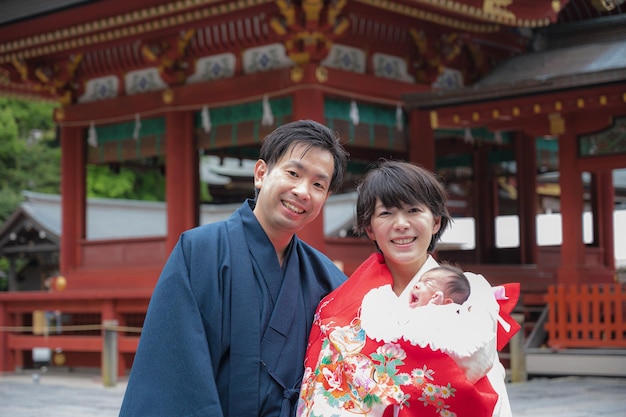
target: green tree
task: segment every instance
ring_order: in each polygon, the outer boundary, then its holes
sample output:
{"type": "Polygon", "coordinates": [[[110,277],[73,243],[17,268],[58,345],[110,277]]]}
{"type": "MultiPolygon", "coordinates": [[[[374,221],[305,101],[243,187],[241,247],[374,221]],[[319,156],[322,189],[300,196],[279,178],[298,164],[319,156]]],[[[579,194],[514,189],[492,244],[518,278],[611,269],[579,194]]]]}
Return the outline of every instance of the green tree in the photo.
{"type": "MultiPolygon", "coordinates": [[[[55,133],[55,127],[52,115],[55,105],[51,103],[26,101],[14,99],[0,98],[0,225],[2,225],[23,200],[22,191],[28,190],[51,193],[60,193],[60,149],[58,140],[55,133]]],[[[7,282],[8,260],[0,257],[0,291],[7,291],[7,282]]]]}
{"type": "Polygon", "coordinates": [[[51,103],[41,102],[34,102],[5,98],[0,98],[0,223],[1,225],[23,200],[22,191],[27,190],[52,193],[60,193],[60,149],[58,140],[55,133],[54,122],[52,116],[55,105],[51,103]]]}
{"type": "Polygon", "coordinates": [[[134,161],[134,164],[113,167],[108,165],[99,165],[91,164],[87,165],[87,197],[112,198],[149,201],[165,201],[165,178],[160,169],[155,168],[142,165],[141,161],[134,161]]]}

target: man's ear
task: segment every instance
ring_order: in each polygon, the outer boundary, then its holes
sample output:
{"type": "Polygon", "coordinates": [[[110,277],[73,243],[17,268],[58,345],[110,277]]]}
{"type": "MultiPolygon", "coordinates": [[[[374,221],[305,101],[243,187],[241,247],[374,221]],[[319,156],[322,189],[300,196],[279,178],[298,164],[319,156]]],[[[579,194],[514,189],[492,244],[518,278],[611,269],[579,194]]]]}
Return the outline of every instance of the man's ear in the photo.
{"type": "Polygon", "coordinates": [[[262,184],[264,179],[268,172],[268,168],[267,163],[263,160],[259,159],[256,163],[254,169],[254,184],[255,188],[260,189],[262,188],[262,184]]]}

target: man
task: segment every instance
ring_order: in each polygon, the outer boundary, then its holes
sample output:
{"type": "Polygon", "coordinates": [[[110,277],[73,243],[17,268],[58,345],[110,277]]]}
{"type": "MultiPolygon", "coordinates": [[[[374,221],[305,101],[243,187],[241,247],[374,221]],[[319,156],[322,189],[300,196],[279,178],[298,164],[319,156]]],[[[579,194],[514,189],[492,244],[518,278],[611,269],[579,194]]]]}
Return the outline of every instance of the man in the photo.
{"type": "Polygon", "coordinates": [[[303,361],[314,312],[320,299],[345,280],[345,275],[325,256],[298,238],[295,234],[317,217],[329,195],[341,186],[348,156],[331,130],[314,121],[300,120],[279,127],[264,139],[254,171],[255,199],[247,201],[227,220],[202,226],[183,233],[164,267],[151,300],[119,417],[200,417],[217,417],[288,416],[293,415],[303,373],[303,361]]]}

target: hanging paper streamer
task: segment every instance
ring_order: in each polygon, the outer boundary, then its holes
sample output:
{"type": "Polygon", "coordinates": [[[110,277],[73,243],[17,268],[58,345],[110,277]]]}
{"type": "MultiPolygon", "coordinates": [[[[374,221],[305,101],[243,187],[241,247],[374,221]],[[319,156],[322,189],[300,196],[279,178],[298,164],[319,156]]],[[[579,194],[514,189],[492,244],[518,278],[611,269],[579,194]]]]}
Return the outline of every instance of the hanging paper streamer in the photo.
{"type": "Polygon", "coordinates": [[[350,109],[350,113],[349,115],[350,119],[355,126],[359,124],[359,111],[357,105],[357,104],[353,99],[351,102],[350,109]]]}
{"type": "Polygon", "coordinates": [[[503,141],[501,131],[497,130],[494,135],[494,139],[496,144],[502,144],[503,141]]]}
{"type": "Polygon", "coordinates": [[[263,106],[263,114],[261,124],[264,126],[270,126],[274,124],[274,118],[273,116],[271,106],[267,95],[266,93],[263,97],[262,108],[263,106]]]}
{"type": "Polygon", "coordinates": [[[403,122],[403,113],[401,105],[398,103],[396,107],[396,126],[398,130],[398,131],[402,132],[403,130],[404,123],[403,122]]]}
{"type": "Polygon", "coordinates": [[[465,143],[474,144],[474,139],[471,132],[470,128],[467,128],[466,126],[464,133],[464,141],[465,143]]]}
{"type": "Polygon", "coordinates": [[[206,105],[202,107],[201,116],[202,126],[203,128],[205,133],[209,133],[210,132],[212,127],[211,122],[208,106],[206,105]]]}
{"type": "Polygon", "coordinates": [[[97,148],[98,146],[98,140],[94,122],[92,121],[88,130],[88,132],[87,143],[92,147],[97,148]]]}
{"type": "Polygon", "coordinates": [[[139,113],[136,113],[135,118],[135,125],[133,134],[133,138],[136,140],[139,139],[140,132],[141,128],[141,122],[139,113]]]}

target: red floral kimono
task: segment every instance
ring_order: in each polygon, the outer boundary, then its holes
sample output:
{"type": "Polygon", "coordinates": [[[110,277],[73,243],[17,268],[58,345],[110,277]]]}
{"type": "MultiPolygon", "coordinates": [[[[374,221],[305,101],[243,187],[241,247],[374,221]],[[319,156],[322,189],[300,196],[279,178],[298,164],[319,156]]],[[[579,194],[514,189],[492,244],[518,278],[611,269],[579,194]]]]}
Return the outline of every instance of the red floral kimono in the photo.
{"type": "MultiPolygon", "coordinates": [[[[457,416],[489,417],[493,415],[498,396],[488,378],[483,376],[474,381],[469,380],[464,369],[442,348],[435,348],[427,343],[418,343],[400,333],[393,337],[379,337],[368,333],[363,327],[361,312],[363,299],[368,293],[392,283],[392,277],[381,256],[375,253],[359,267],[347,282],[324,298],[318,307],[311,332],[305,363],[305,372],[297,410],[297,416],[367,416],[371,417],[442,416],[446,417],[457,416]]],[[[493,345],[493,359],[498,360],[495,348],[496,320],[486,319],[487,323],[476,323],[490,334],[488,343],[493,345]]],[[[429,262],[418,275],[435,266],[434,260],[430,257],[429,262]]],[[[489,296],[496,310],[498,305],[489,286],[489,296]]],[[[504,326],[515,334],[514,325],[504,326]]],[[[489,304],[478,298],[476,305],[489,304]]]]}

